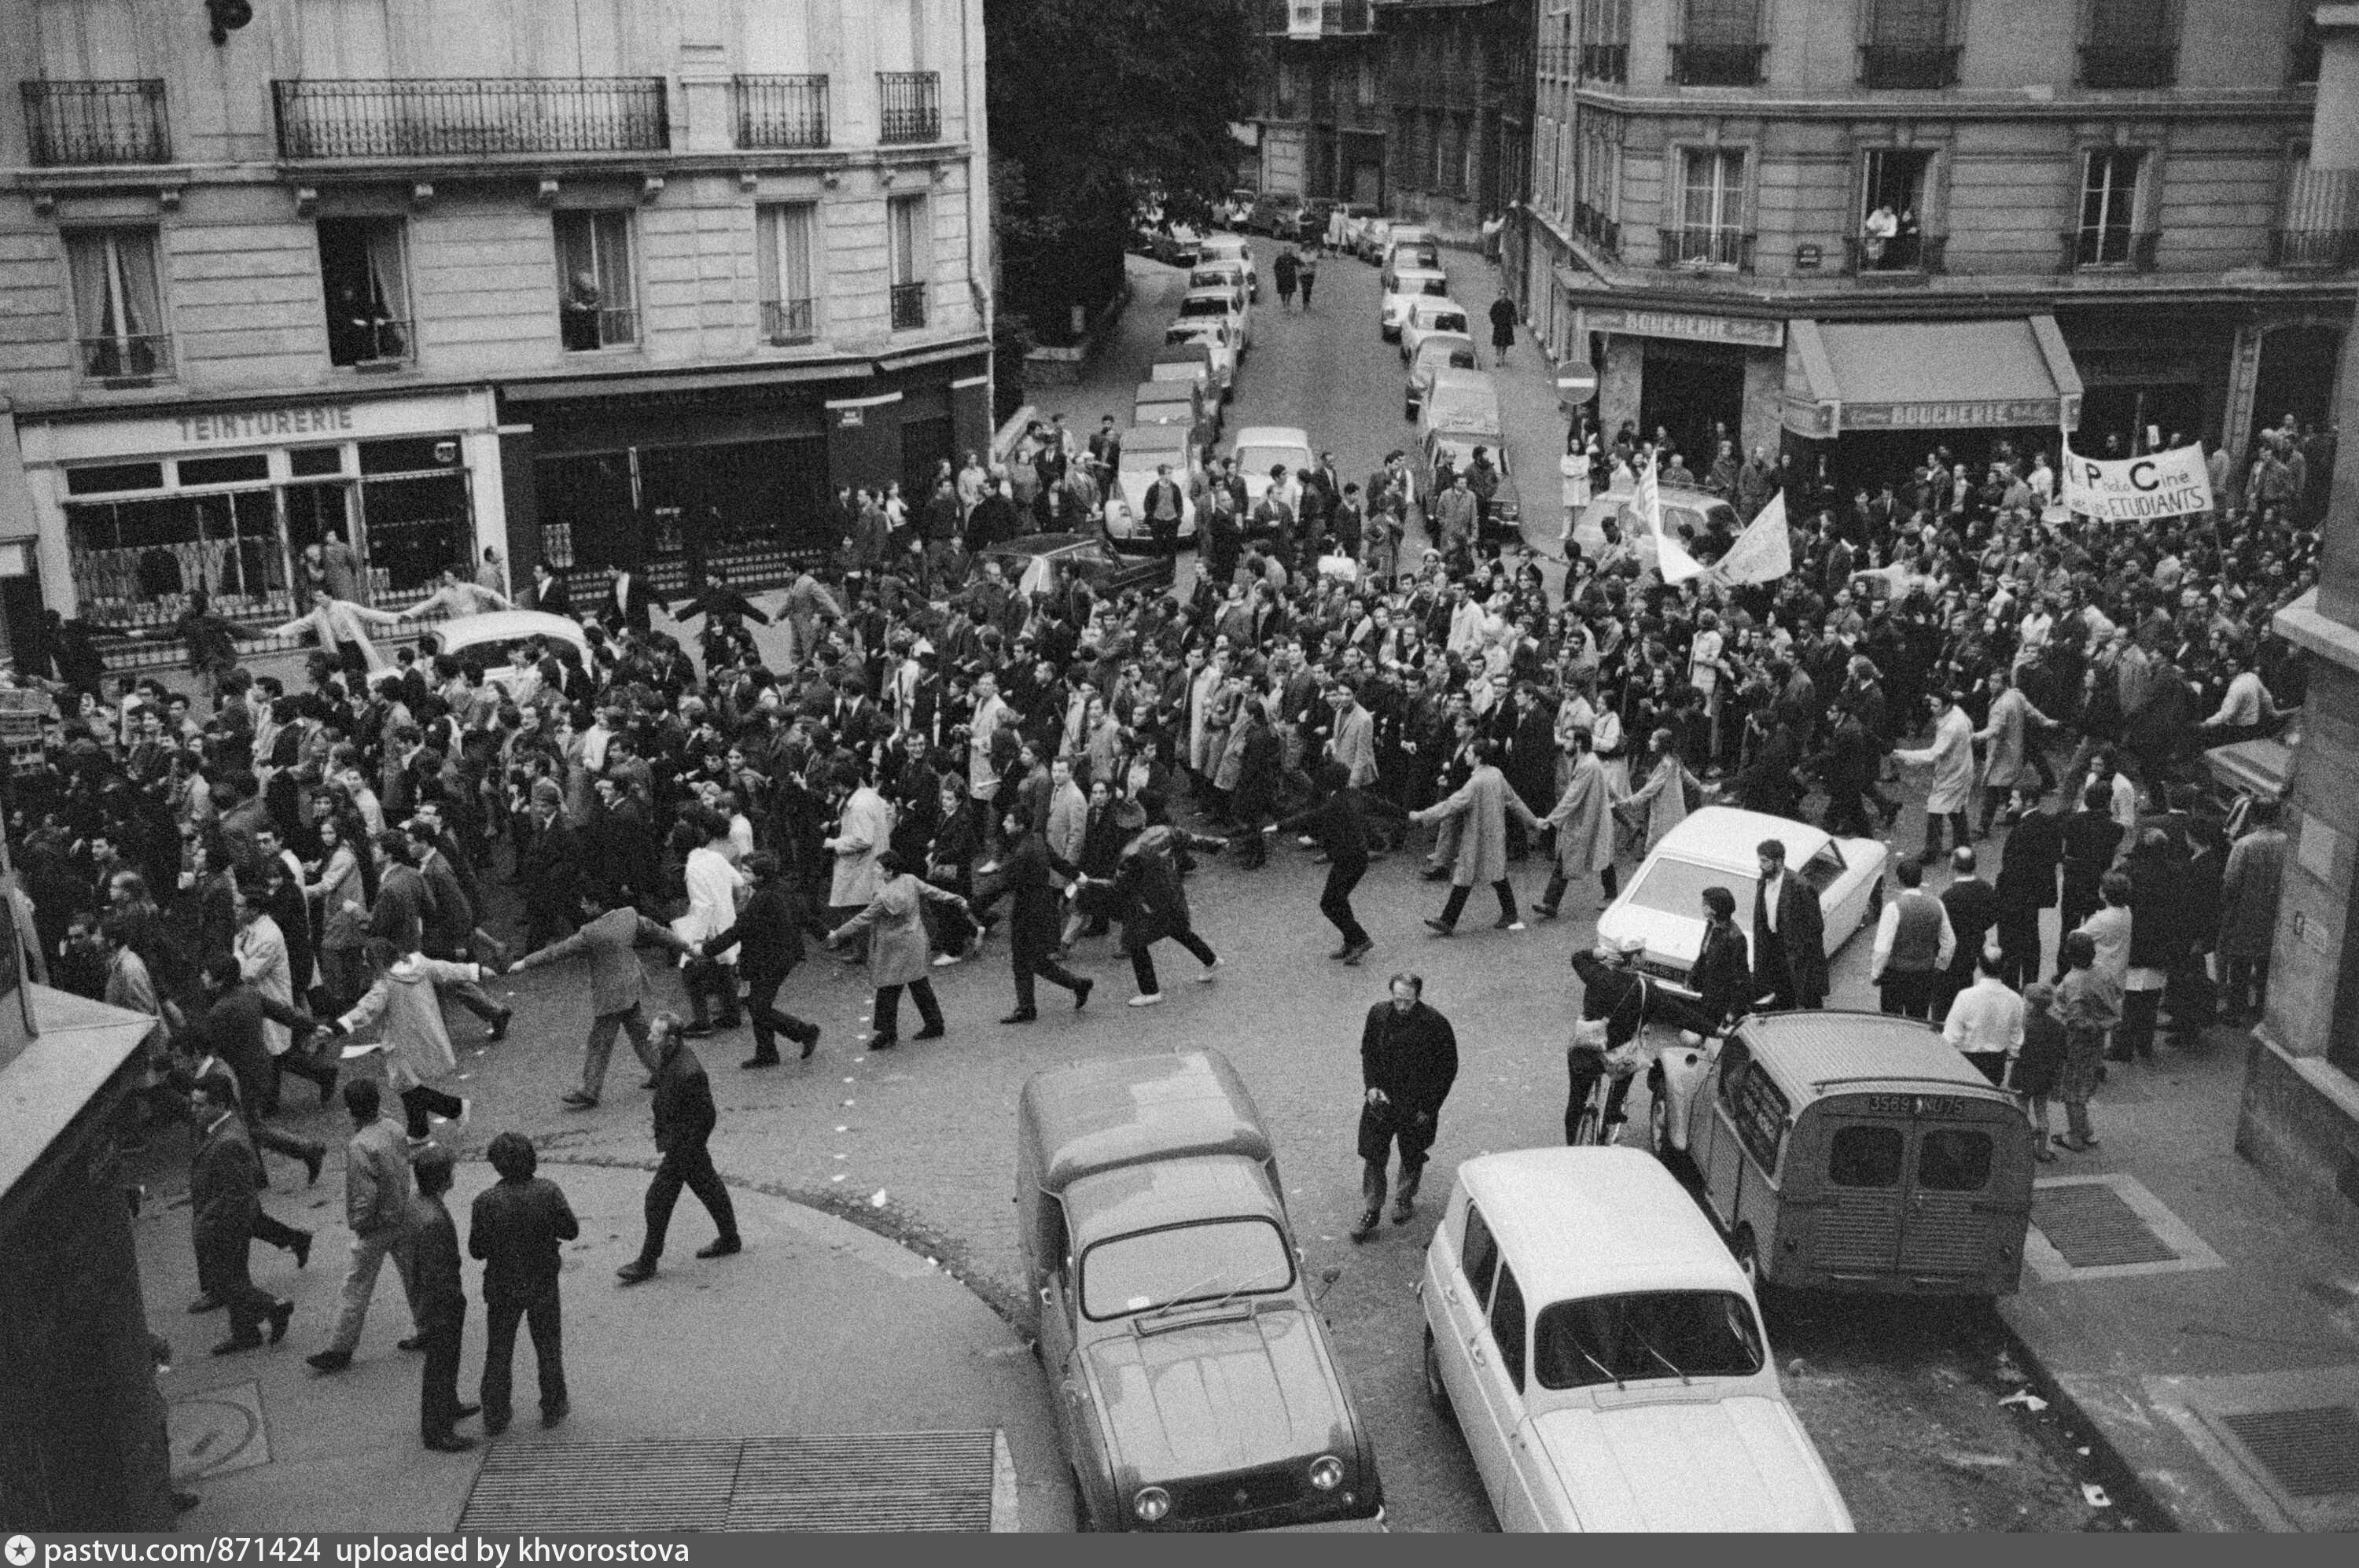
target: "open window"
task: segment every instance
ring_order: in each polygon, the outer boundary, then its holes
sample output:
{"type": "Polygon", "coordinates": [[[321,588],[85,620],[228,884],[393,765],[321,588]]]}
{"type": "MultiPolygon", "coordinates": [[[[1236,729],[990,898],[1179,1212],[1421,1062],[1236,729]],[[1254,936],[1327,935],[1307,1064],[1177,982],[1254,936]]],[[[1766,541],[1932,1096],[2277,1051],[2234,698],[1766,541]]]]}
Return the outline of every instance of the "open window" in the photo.
{"type": "Polygon", "coordinates": [[[398,216],[319,219],[318,241],[331,363],[342,366],[406,360],[412,355],[413,335],[406,274],[403,221],[398,216]]]}
{"type": "Polygon", "coordinates": [[[1927,260],[1922,218],[1932,155],[1927,149],[1877,148],[1865,153],[1857,245],[1858,270],[1864,272],[1922,271],[1927,260]]]}

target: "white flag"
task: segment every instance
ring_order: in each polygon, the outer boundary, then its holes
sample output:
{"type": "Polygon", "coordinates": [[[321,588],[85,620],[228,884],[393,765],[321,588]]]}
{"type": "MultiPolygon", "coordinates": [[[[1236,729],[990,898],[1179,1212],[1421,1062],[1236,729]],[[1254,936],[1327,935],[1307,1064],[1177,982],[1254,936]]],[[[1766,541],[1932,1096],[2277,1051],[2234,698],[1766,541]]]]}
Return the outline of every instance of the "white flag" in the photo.
{"type": "Polygon", "coordinates": [[[1730,585],[1760,583],[1775,581],[1789,574],[1792,569],[1791,544],[1782,492],[1774,496],[1711,570],[1714,581],[1730,585]]]}
{"type": "Polygon", "coordinates": [[[1656,546],[1658,571],[1666,583],[1674,585],[1700,575],[1705,570],[1678,541],[1665,535],[1655,458],[1651,454],[1637,478],[1636,493],[1636,507],[1656,546]]]}

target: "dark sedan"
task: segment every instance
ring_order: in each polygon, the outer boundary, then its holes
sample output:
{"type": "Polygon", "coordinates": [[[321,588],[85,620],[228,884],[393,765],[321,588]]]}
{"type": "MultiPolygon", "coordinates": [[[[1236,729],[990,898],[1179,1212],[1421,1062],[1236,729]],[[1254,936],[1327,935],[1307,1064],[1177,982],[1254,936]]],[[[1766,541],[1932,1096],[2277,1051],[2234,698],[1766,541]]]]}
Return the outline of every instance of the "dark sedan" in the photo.
{"type": "Polygon", "coordinates": [[[1038,562],[1046,560],[1049,580],[1045,586],[1052,592],[1064,586],[1068,574],[1080,577],[1101,599],[1110,599],[1134,588],[1151,594],[1169,587],[1175,580],[1175,561],[1169,554],[1134,559],[1118,554],[1097,534],[1049,533],[1026,536],[984,549],[983,558],[997,561],[1009,583],[1021,587],[1038,562]]]}

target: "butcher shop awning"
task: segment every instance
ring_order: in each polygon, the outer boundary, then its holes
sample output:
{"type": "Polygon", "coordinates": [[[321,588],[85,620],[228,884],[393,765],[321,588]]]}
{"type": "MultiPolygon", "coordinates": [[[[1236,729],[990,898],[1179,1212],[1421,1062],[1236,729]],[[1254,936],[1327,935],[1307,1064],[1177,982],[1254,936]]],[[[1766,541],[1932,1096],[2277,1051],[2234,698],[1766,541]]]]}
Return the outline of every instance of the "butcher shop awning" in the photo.
{"type": "Polygon", "coordinates": [[[1838,323],[1793,319],[1788,323],[1784,426],[1799,436],[1824,440],[1853,430],[1939,430],[2035,427],[2077,429],[2082,386],[2068,348],[2051,315],[1994,321],[1838,323]]]}

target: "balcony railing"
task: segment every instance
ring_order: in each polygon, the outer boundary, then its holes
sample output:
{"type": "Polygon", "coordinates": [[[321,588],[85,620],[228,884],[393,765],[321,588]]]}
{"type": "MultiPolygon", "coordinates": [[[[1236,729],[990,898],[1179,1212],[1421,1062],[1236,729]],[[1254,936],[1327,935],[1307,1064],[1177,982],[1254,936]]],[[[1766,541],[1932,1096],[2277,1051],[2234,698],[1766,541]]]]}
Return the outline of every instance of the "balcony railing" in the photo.
{"type": "Polygon", "coordinates": [[[168,163],[171,156],[164,81],[163,80],[26,81],[21,85],[28,134],[30,161],[37,167],[168,163]]]}
{"type": "Polygon", "coordinates": [[[1659,230],[1659,265],[1666,267],[1704,267],[1750,270],[1753,257],[1754,235],[1724,227],[1721,228],[1666,228],[1659,230]]]}
{"type": "Polygon", "coordinates": [[[1627,82],[1629,51],[1627,44],[1588,44],[1581,47],[1579,70],[1581,77],[1587,80],[1624,83],[1627,82]]]}
{"type": "Polygon", "coordinates": [[[923,328],[927,321],[927,285],[922,282],[893,285],[890,289],[891,328],[896,332],[923,328]]]}
{"type": "Polygon", "coordinates": [[[1872,89],[1909,90],[1934,90],[1956,85],[1962,49],[1958,46],[1915,46],[1867,45],[1861,48],[1861,85],[1872,89]]]}
{"type": "Polygon", "coordinates": [[[1576,234],[1592,245],[1609,255],[1618,256],[1620,246],[1619,223],[1587,201],[1577,201],[1574,208],[1573,222],[1576,234]]]}
{"type": "Polygon", "coordinates": [[[2270,232],[2269,266],[2282,268],[2345,270],[2359,267],[2359,229],[2322,229],[2293,230],[2280,229],[2270,232]]]}
{"type": "Polygon", "coordinates": [[[280,157],[292,160],[658,151],[669,146],[666,88],[663,78],[584,78],[303,79],[273,82],[280,157]]]}
{"type": "Polygon", "coordinates": [[[2136,271],[2150,271],[2157,264],[2159,233],[2125,234],[2119,230],[2091,228],[2067,228],[2060,235],[2062,269],[2068,271],[2091,267],[2114,267],[2136,271]]]}
{"type": "Polygon", "coordinates": [[[401,319],[385,318],[353,322],[341,328],[331,325],[331,363],[340,365],[386,365],[406,361],[413,356],[412,321],[401,319]]]}
{"type": "Polygon", "coordinates": [[[940,140],[940,79],[938,72],[877,72],[880,103],[880,141],[890,144],[930,143],[940,140]]]}
{"type": "Polygon", "coordinates": [[[92,379],[147,381],[171,378],[173,374],[170,338],[161,334],[86,337],[77,340],[82,374],[92,379]]]}
{"type": "Polygon", "coordinates": [[[1863,278],[1922,278],[1944,271],[1947,235],[1902,234],[1885,240],[1874,256],[1868,255],[1868,243],[1860,235],[1845,239],[1845,272],[1863,278]]]}
{"type": "Polygon", "coordinates": [[[740,75],[732,80],[737,147],[745,148],[821,148],[830,146],[829,79],[826,75],[740,75]]]}
{"type": "MultiPolygon", "coordinates": [[[[1373,0],[1323,0],[1319,5],[1319,28],[1321,36],[1345,36],[1364,35],[1374,31],[1373,0]]],[[[1263,0],[1262,31],[1268,36],[1290,36],[1293,31],[1293,11],[1299,7],[1290,0],[1263,0]]]]}
{"type": "Polygon", "coordinates": [[[560,311],[561,345],[567,352],[584,352],[636,344],[639,334],[638,312],[633,308],[579,307],[566,306],[560,311]]]}
{"type": "Polygon", "coordinates": [[[2177,50],[2174,45],[2137,44],[2134,45],[2091,45],[2081,48],[2080,84],[2097,89],[2131,89],[2169,87],[2176,82],[2177,50]]]}
{"type": "Polygon", "coordinates": [[[809,298],[763,301],[762,306],[762,341],[771,346],[785,346],[808,343],[816,340],[814,301],[809,298]]]}
{"type": "Polygon", "coordinates": [[[1749,86],[1760,84],[1767,45],[1760,43],[1747,44],[1682,44],[1671,46],[1671,79],[1675,84],[1685,86],[1749,86]]]}

